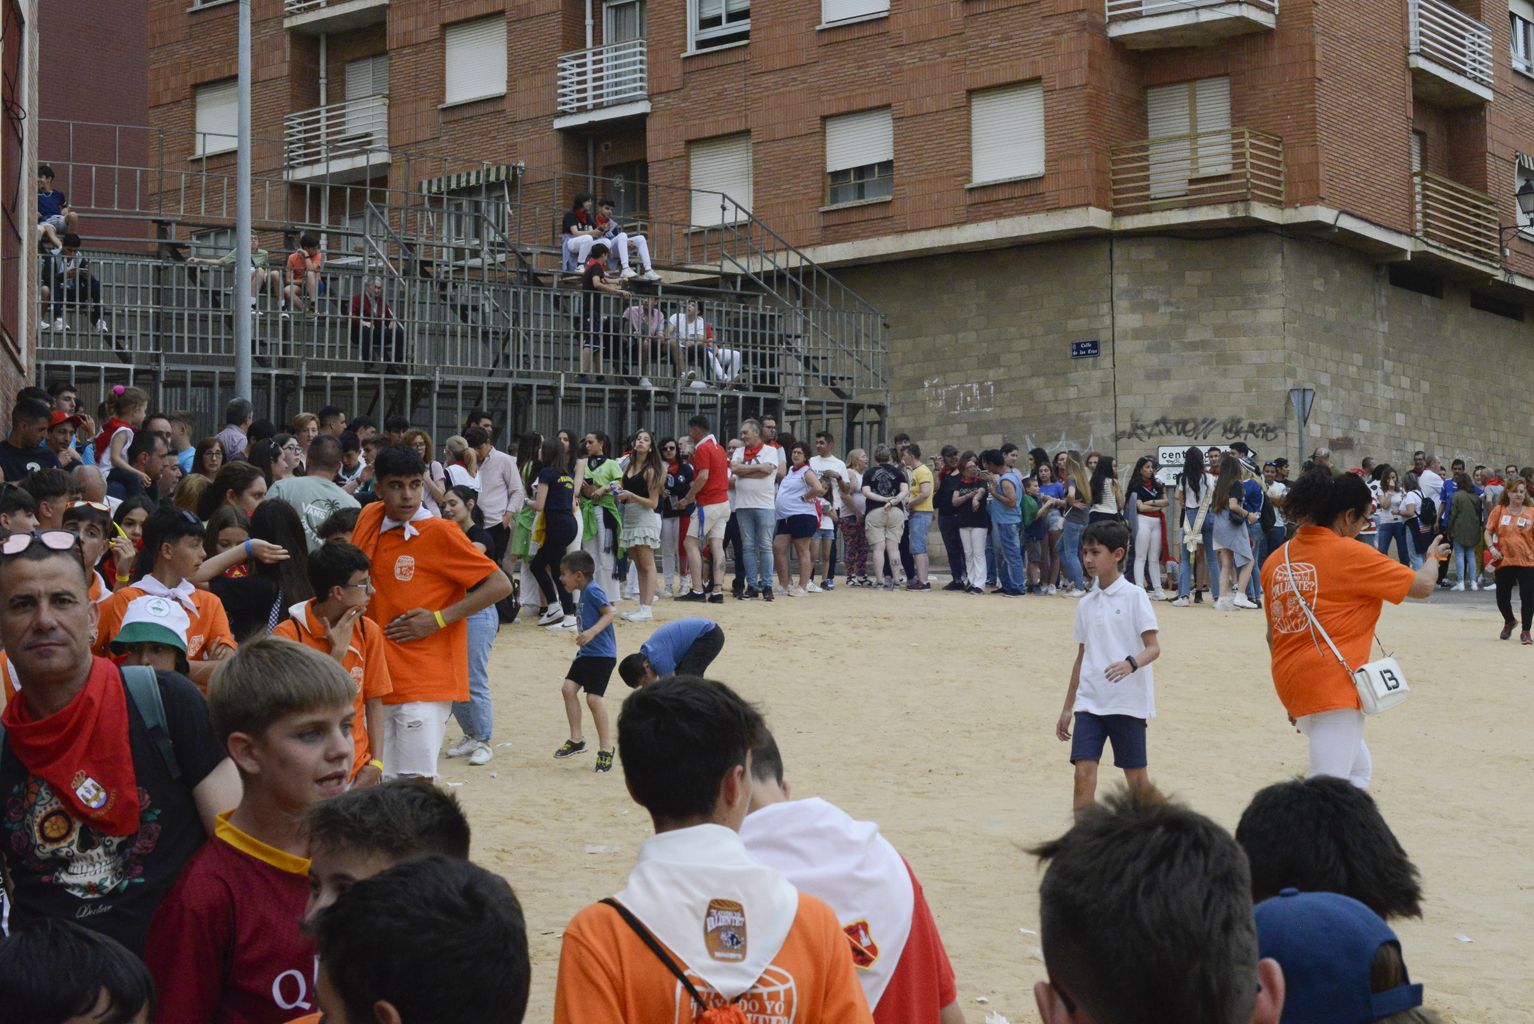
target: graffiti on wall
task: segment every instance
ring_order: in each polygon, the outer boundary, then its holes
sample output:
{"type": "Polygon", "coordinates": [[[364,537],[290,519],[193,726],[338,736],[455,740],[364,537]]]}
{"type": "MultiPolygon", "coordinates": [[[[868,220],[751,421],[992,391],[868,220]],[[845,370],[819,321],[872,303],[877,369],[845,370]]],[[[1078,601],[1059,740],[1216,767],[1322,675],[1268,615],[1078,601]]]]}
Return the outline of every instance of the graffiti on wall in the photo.
{"type": "Polygon", "coordinates": [[[994,410],[995,389],[994,382],[989,381],[942,385],[939,377],[924,382],[924,391],[929,406],[933,411],[950,415],[962,415],[980,412],[990,412],[994,410]]]}
{"type": "Polygon", "coordinates": [[[1085,452],[1093,450],[1096,446],[1095,432],[1087,434],[1085,440],[1071,438],[1066,431],[1061,431],[1059,437],[1053,441],[1037,439],[1030,435],[1024,438],[1021,444],[1026,451],[1038,447],[1050,453],[1057,453],[1061,451],[1076,451],[1085,452]]]}
{"type": "Polygon", "coordinates": [[[1252,441],[1273,442],[1282,436],[1284,427],[1275,423],[1249,420],[1236,416],[1224,418],[1212,417],[1184,417],[1173,415],[1162,415],[1148,422],[1134,414],[1128,427],[1115,433],[1115,441],[1134,441],[1145,442],[1158,438],[1169,437],[1196,440],[1252,441]]]}

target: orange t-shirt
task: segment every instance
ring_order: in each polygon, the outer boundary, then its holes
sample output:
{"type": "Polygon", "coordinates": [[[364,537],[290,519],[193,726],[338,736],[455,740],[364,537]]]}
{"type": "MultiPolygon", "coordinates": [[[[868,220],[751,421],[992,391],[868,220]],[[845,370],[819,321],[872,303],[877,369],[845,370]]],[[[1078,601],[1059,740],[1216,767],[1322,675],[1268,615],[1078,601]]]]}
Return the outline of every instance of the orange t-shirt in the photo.
{"type": "Polygon", "coordinates": [[[1289,714],[1297,718],[1327,711],[1360,707],[1355,684],[1311,624],[1295,593],[1296,586],[1340,652],[1354,671],[1370,660],[1370,650],[1383,601],[1399,604],[1408,594],[1417,573],[1368,544],[1342,536],[1328,528],[1302,526],[1288,545],[1292,570],[1286,566],[1282,548],[1263,565],[1262,584],[1271,639],[1272,676],[1279,696],[1289,714]]]}
{"type": "MultiPolygon", "coordinates": [[[[393,685],[384,651],[384,638],[378,625],[365,617],[359,617],[353,627],[351,640],[341,665],[357,686],[352,734],[355,746],[353,776],[373,758],[366,722],[365,701],[385,697],[393,691],[393,685]]],[[[303,606],[301,619],[291,618],[280,623],[273,629],[273,635],[296,641],[327,655],[331,654],[331,646],[322,623],[314,612],[312,599],[303,606]]]]}
{"type": "Polygon", "coordinates": [[[1496,545],[1502,557],[1497,567],[1534,567],[1534,509],[1526,505],[1515,513],[1506,505],[1494,505],[1488,516],[1487,531],[1496,538],[1496,545]]]}
{"type": "Polygon", "coordinates": [[[323,252],[317,252],[313,257],[309,257],[303,250],[297,250],[289,255],[287,261],[290,283],[303,285],[306,271],[318,271],[322,269],[324,258],[323,252]]]}
{"type": "MultiPolygon", "coordinates": [[[[220,641],[232,649],[237,648],[222,601],[209,591],[195,590],[190,596],[197,611],[189,614],[190,622],[187,639],[187,656],[189,661],[208,660],[208,654],[220,641]]],[[[128,605],[132,600],[145,595],[144,591],[132,585],[116,592],[98,605],[99,619],[96,642],[92,652],[99,656],[111,658],[113,654],[109,646],[119,630],[128,605]]]]}
{"type": "MultiPolygon", "coordinates": [[[[693,1021],[695,1005],[687,991],[614,909],[599,903],[587,907],[576,915],[565,930],[556,984],[554,1024],[630,1021],[693,1021]]],[[[872,1024],[872,1018],[848,952],[847,938],[829,905],[801,891],[796,917],[781,949],[757,981],[736,1003],[750,1020],[872,1024]]],[[[688,974],[704,999],[717,1006],[719,998],[700,978],[688,974]]]]}
{"type": "MultiPolygon", "coordinates": [[[[463,599],[467,591],[498,570],[496,563],[472,545],[458,525],[439,518],[422,519],[411,524],[418,533],[406,541],[403,527],[381,533],[384,508],[380,500],[362,508],[351,541],[370,558],[375,589],[368,614],[382,627],[401,614],[419,608],[436,612],[463,599]]],[[[393,683],[393,692],[384,699],[386,704],[469,700],[467,622],[461,619],[421,639],[401,644],[384,637],[384,647],[393,683]]]]}

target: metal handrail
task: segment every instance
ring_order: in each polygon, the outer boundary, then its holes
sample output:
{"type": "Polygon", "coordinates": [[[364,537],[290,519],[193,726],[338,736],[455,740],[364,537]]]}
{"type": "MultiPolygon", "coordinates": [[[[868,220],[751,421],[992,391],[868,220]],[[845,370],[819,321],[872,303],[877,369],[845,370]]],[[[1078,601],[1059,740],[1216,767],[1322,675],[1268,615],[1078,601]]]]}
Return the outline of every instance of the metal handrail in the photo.
{"type": "Polygon", "coordinates": [[[372,153],[388,154],[388,95],[375,94],[290,113],[284,117],[285,162],[288,168],[340,160],[372,153]]]}
{"type": "Polygon", "coordinates": [[[284,0],[283,6],[284,10],[284,15],[289,17],[334,6],[339,6],[347,0],[284,0]]]}
{"type": "Polygon", "coordinates": [[[1278,12],[1278,0],[1105,0],[1105,16],[1107,21],[1124,20],[1139,17],[1146,17],[1188,10],[1229,5],[1236,2],[1266,11],[1276,16],[1278,12]]]}
{"type": "Polygon", "coordinates": [[[1493,81],[1493,66],[1491,32],[1485,24],[1440,0],[1408,0],[1410,20],[1410,53],[1423,56],[1482,85],[1490,86],[1493,81]]]}
{"type": "Polygon", "coordinates": [[[1495,202],[1490,195],[1430,172],[1421,171],[1413,173],[1416,208],[1416,234],[1425,241],[1495,264],[1500,262],[1499,222],[1495,202]]]}
{"type": "Polygon", "coordinates": [[[1110,147],[1110,179],[1113,211],[1123,214],[1224,202],[1252,201],[1282,206],[1286,197],[1282,138],[1239,126],[1228,130],[1164,136],[1110,147]]]}
{"type": "Polygon", "coordinates": [[[563,114],[581,112],[647,98],[647,48],[645,39],[636,39],[559,55],[557,63],[557,110],[563,114]]]}

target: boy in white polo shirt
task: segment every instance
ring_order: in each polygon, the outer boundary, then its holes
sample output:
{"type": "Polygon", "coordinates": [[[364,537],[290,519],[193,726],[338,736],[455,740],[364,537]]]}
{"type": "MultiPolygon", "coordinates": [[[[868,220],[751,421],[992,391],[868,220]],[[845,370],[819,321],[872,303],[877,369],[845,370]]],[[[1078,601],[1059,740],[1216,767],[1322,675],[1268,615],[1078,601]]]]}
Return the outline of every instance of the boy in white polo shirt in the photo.
{"type": "Polygon", "coordinates": [[[1151,664],[1160,654],[1157,623],[1146,591],[1124,580],[1118,568],[1130,543],[1126,524],[1115,519],[1091,523],[1083,534],[1080,552],[1084,568],[1098,583],[1076,608],[1075,639],[1080,645],[1055,735],[1062,741],[1072,741],[1070,758],[1075,768],[1073,808],[1078,810],[1095,802],[1098,767],[1106,741],[1112,741],[1115,765],[1123,770],[1130,787],[1155,794],[1148,775],[1146,748],[1147,720],[1155,715],[1151,664]],[[1074,715],[1075,737],[1070,732],[1074,715]]]}

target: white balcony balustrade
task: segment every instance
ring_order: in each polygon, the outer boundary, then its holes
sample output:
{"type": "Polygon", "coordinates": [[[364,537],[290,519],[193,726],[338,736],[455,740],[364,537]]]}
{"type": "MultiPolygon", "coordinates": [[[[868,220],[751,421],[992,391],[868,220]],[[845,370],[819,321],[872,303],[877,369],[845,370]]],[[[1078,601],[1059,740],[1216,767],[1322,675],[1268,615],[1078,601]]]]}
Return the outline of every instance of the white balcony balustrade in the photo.
{"type": "Polygon", "coordinates": [[[1408,0],[1410,35],[1408,58],[1415,94],[1436,105],[1454,107],[1478,105],[1492,100],[1493,66],[1492,35],[1488,26],[1441,0],[1408,0]]]}
{"type": "Polygon", "coordinates": [[[1231,37],[1257,32],[1274,30],[1279,0],[1105,0],[1105,12],[1109,37],[1132,49],[1153,49],[1213,45],[1231,37]]]}
{"type": "Polygon", "coordinates": [[[367,177],[372,169],[389,165],[388,136],[388,96],[371,95],[289,114],[284,120],[285,172],[289,181],[322,179],[343,182],[367,177]]]}
{"type": "Polygon", "coordinates": [[[334,33],[386,21],[389,0],[283,0],[284,28],[304,34],[334,33]]]}
{"type": "Polygon", "coordinates": [[[645,39],[636,39],[564,54],[558,57],[557,90],[557,127],[569,127],[575,124],[648,113],[647,48],[645,39]]]}

